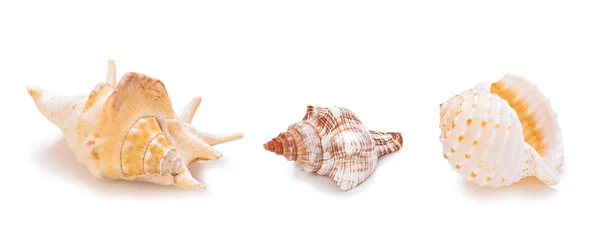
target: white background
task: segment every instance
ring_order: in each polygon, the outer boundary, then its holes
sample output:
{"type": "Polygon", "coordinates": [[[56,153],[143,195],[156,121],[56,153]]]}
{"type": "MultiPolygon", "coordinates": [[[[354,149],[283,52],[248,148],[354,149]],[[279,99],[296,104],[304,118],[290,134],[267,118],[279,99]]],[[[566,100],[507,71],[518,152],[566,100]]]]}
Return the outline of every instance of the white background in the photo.
{"type": "Polygon", "coordinates": [[[498,1],[492,4],[475,1],[197,1],[194,5],[171,0],[162,4],[103,0],[92,4],[78,1],[16,1],[0,3],[0,74],[2,78],[2,151],[1,232],[60,230],[64,232],[245,232],[251,230],[262,232],[422,232],[429,229],[435,232],[540,232],[598,230],[598,143],[597,81],[600,76],[600,6],[592,1],[498,1]],[[193,174],[209,188],[204,191],[191,191],[168,186],[96,179],[75,160],[59,130],[38,112],[24,86],[35,85],[66,95],[90,92],[105,76],[107,59],[115,59],[118,77],[130,70],[162,79],[178,113],[196,94],[204,98],[192,124],[199,129],[217,133],[242,131],[246,138],[217,146],[225,157],[193,167],[193,174]],[[520,74],[537,84],[551,100],[565,134],[565,165],[560,184],[550,189],[535,179],[527,179],[505,189],[479,188],[460,177],[442,157],[439,137],[439,103],[479,82],[500,78],[506,73],[520,74]],[[263,149],[263,144],[303,117],[308,103],[345,107],[354,111],[370,129],[403,132],[405,145],[402,151],[382,157],[376,172],[364,183],[350,192],[342,192],[328,178],[299,171],[289,161],[263,149]]]}

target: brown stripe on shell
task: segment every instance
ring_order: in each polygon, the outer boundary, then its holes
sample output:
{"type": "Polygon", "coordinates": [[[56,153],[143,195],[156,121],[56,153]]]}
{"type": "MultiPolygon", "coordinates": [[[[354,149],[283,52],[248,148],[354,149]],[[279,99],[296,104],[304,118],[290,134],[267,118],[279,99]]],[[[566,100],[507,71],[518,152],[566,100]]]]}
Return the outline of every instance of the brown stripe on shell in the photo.
{"type": "Polygon", "coordinates": [[[328,108],[324,108],[315,106],[309,106],[303,120],[311,123],[317,130],[321,136],[329,134],[335,130],[339,124],[339,123],[335,116],[333,116],[331,112],[328,108]]]}
{"type": "Polygon", "coordinates": [[[391,153],[395,152],[401,149],[403,145],[403,138],[401,133],[397,132],[379,132],[371,130],[369,131],[375,143],[375,150],[377,155],[380,156],[391,153]]]}
{"type": "Polygon", "coordinates": [[[300,167],[305,171],[309,172],[313,172],[318,171],[321,166],[323,157],[323,149],[321,145],[321,139],[318,132],[314,126],[306,122],[299,122],[289,127],[288,132],[291,134],[296,146],[294,151],[295,155],[294,156],[296,164],[300,167]]]}

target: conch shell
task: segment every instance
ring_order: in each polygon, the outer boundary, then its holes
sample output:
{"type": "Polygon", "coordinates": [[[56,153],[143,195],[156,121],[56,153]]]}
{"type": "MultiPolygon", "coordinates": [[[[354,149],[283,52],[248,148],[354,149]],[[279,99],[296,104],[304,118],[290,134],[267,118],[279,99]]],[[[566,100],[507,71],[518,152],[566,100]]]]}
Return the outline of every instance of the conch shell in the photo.
{"type": "Polygon", "coordinates": [[[391,133],[368,130],[352,111],[339,107],[325,108],[310,104],[302,121],[291,124],[286,132],[282,132],[275,138],[263,145],[265,149],[283,156],[289,161],[295,161],[296,167],[307,172],[315,172],[320,175],[327,176],[333,180],[341,190],[348,191],[356,187],[368,178],[375,170],[379,156],[398,151],[403,145],[402,133],[391,133]]]}
{"type": "Polygon", "coordinates": [[[171,102],[163,83],[159,80],[139,73],[128,72],[116,84],[116,68],[113,61],[109,60],[106,82],[99,83],[89,95],[60,96],[36,87],[27,87],[29,93],[41,113],[62,131],[70,148],[74,153],[79,163],[84,165],[96,177],[104,179],[148,182],[161,185],[172,185],[187,189],[202,189],[206,187],[190,175],[189,168],[198,161],[219,159],[223,154],[211,146],[243,138],[243,133],[236,133],[220,135],[201,132],[191,126],[191,121],[201,101],[200,97],[194,97],[179,117],[173,112],[171,102]]]}
{"type": "Polygon", "coordinates": [[[562,134],[557,121],[557,117],[548,100],[534,84],[522,77],[511,75],[507,75],[493,83],[483,83],[452,97],[440,106],[440,127],[441,131],[440,140],[443,146],[443,155],[454,170],[467,179],[481,186],[490,186],[495,187],[508,186],[528,176],[534,176],[549,186],[558,185],[560,169],[564,164],[562,134]]]}

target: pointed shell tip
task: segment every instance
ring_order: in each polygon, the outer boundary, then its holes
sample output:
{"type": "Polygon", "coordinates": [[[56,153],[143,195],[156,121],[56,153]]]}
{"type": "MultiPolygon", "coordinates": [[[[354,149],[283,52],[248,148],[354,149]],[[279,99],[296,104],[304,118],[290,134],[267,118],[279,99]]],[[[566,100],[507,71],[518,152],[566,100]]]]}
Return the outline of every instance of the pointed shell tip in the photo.
{"type": "Polygon", "coordinates": [[[273,146],[274,142],[273,141],[269,141],[269,142],[263,144],[263,148],[266,150],[273,152],[275,152],[274,148],[274,144],[273,146]]]}
{"type": "Polygon", "coordinates": [[[264,149],[279,155],[282,155],[283,153],[283,147],[282,142],[277,138],[275,138],[270,141],[264,144],[263,145],[264,149]]]}
{"type": "Polygon", "coordinates": [[[29,95],[35,100],[37,100],[41,95],[41,89],[37,87],[33,86],[27,86],[26,88],[28,92],[29,95]]]}

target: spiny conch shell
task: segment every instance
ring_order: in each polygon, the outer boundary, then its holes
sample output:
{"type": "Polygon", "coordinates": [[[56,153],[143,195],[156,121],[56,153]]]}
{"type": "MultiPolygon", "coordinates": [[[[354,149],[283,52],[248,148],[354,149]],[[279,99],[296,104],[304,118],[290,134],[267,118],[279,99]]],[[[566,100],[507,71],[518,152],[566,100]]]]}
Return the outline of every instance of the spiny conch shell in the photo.
{"type": "Polygon", "coordinates": [[[223,154],[211,146],[243,138],[243,134],[237,133],[222,135],[200,132],[191,126],[191,121],[201,101],[200,97],[194,97],[179,116],[174,113],[171,102],[163,83],[159,80],[139,73],[128,72],[116,84],[116,68],[113,61],[109,60],[106,82],[99,83],[89,95],[60,96],[37,87],[27,87],[28,92],[33,99],[38,109],[44,116],[61,130],[70,148],[74,153],[78,162],[82,164],[96,177],[103,179],[137,181],[148,182],[160,185],[172,185],[187,189],[202,189],[206,187],[190,175],[189,168],[198,161],[219,159],[223,154]]]}
{"type": "Polygon", "coordinates": [[[315,172],[320,175],[327,176],[337,183],[338,187],[343,191],[347,191],[356,187],[368,178],[375,170],[379,156],[398,151],[403,145],[402,133],[392,132],[378,132],[367,129],[354,113],[347,109],[339,107],[325,108],[310,104],[303,119],[289,126],[287,131],[280,134],[275,138],[263,145],[265,149],[283,156],[290,161],[295,161],[296,166],[305,172],[315,172]]]}
{"type": "Polygon", "coordinates": [[[458,95],[452,97],[440,106],[440,140],[443,146],[443,155],[448,161],[453,169],[467,179],[481,186],[490,186],[495,187],[508,186],[526,177],[533,176],[550,186],[558,185],[560,169],[564,164],[562,134],[557,121],[557,117],[550,105],[549,101],[534,84],[520,76],[507,75],[495,82],[480,84],[458,95]]]}

